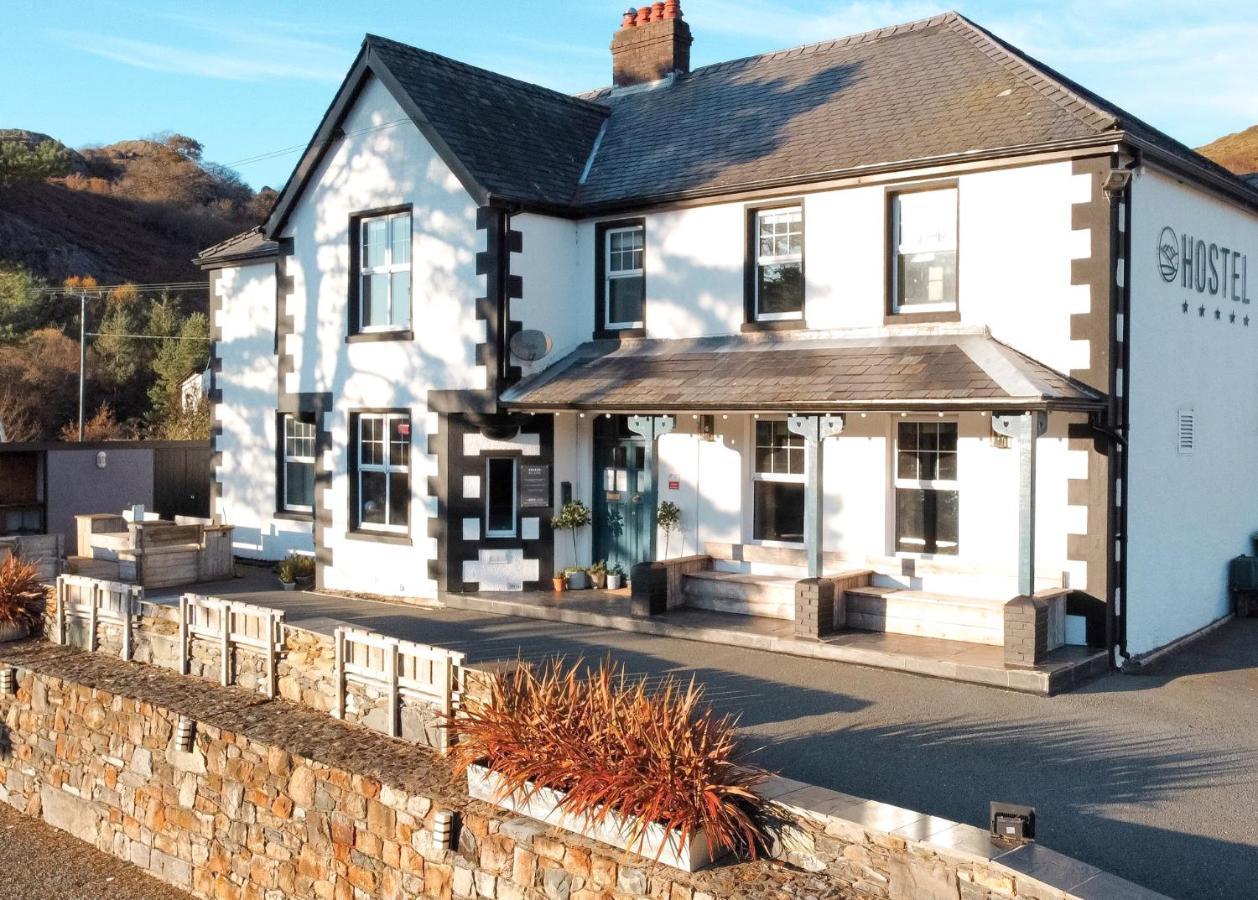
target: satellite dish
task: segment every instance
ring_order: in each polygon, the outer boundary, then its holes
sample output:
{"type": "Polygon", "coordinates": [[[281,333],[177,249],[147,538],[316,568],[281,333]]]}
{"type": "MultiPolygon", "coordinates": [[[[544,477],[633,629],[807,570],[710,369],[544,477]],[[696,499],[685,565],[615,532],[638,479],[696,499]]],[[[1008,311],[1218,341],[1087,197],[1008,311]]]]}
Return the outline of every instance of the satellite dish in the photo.
{"type": "Polygon", "coordinates": [[[516,357],[527,362],[535,362],[545,357],[552,350],[552,340],[545,332],[535,329],[525,329],[513,334],[509,342],[510,352],[516,357]]]}

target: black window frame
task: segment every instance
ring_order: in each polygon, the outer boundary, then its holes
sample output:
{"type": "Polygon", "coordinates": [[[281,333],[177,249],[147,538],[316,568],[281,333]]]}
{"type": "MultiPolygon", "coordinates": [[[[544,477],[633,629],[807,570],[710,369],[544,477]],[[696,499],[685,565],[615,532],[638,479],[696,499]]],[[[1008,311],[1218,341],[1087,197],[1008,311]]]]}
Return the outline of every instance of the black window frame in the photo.
{"type": "Polygon", "coordinates": [[[638,337],[646,337],[647,309],[648,258],[646,217],[633,217],[595,223],[595,320],[593,334],[594,339],[608,339],[638,337]],[[643,296],[642,325],[635,327],[609,327],[607,323],[608,302],[607,291],[607,238],[608,232],[635,227],[641,228],[643,237],[643,264],[642,268],[643,296]]]}
{"type": "Polygon", "coordinates": [[[806,205],[803,197],[793,197],[766,203],[759,203],[745,206],[744,289],[744,321],[741,330],[745,332],[760,331],[793,330],[806,328],[807,312],[807,278],[806,274],[807,244],[807,226],[806,205]],[[758,289],[759,263],[758,230],[759,217],[762,213],[791,208],[799,208],[801,230],[800,273],[801,293],[799,316],[786,318],[761,319],[758,314],[758,289]]]}
{"type": "Polygon", "coordinates": [[[414,280],[415,252],[414,246],[415,224],[413,205],[408,203],[385,207],[354,211],[349,218],[349,274],[346,342],[414,340],[415,287],[414,280]],[[366,331],[361,330],[361,242],[363,222],[367,220],[406,213],[410,215],[411,241],[410,278],[408,293],[409,305],[406,325],[401,327],[366,331]]]}
{"type": "Polygon", "coordinates": [[[884,212],[885,223],[884,232],[885,253],[884,268],[885,295],[884,300],[884,324],[910,324],[918,322],[959,322],[961,303],[960,295],[961,251],[961,192],[958,178],[889,187],[885,193],[884,212]],[[956,280],[954,302],[949,309],[914,310],[911,303],[908,308],[902,309],[898,299],[899,289],[897,264],[899,255],[898,246],[896,204],[902,195],[952,189],[956,192],[955,262],[956,280]]]}

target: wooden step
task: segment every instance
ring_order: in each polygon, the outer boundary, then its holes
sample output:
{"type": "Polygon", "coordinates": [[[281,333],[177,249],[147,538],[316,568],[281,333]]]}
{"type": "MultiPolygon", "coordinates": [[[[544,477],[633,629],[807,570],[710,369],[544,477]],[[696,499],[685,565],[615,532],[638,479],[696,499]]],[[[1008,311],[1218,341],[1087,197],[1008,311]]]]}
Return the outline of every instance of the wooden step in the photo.
{"type": "Polygon", "coordinates": [[[846,590],[848,626],[856,629],[930,637],[1000,646],[1004,639],[1004,607],[1007,600],[941,594],[884,587],[871,586],[846,590]]]}
{"type": "Polygon", "coordinates": [[[689,574],[684,577],[683,592],[687,606],[714,611],[790,620],[794,618],[794,592],[797,579],[793,577],[724,572],[708,570],[689,574]]]}

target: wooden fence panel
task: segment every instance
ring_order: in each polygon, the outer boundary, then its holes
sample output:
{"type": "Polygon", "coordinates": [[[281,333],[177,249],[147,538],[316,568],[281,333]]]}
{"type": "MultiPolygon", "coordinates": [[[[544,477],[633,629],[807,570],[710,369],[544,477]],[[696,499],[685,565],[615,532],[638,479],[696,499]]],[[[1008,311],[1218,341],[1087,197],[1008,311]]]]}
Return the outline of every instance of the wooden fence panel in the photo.
{"type": "Polygon", "coordinates": [[[137,585],[91,578],[84,576],[62,575],[57,577],[55,595],[56,608],[55,613],[57,643],[65,644],[69,643],[69,631],[73,622],[80,621],[86,623],[87,635],[87,650],[97,650],[99,628],[102,623],[118,627],[121,634],[121,658],[130,660],[133,650],[134,618],[144,597],[143,588],[137,585]]]}

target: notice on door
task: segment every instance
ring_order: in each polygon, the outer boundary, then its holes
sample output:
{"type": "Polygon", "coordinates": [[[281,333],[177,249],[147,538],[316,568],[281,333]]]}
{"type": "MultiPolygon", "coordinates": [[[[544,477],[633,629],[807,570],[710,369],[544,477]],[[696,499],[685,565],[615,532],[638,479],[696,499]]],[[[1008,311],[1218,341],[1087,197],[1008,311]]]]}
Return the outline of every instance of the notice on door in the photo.
{"type": "Polygon", "coordinates": [[[549,465],[522,463],[520,467],[519,486],[519,506],[525,509],[548,508],[552,506],[550,469],[549,465]]]}

